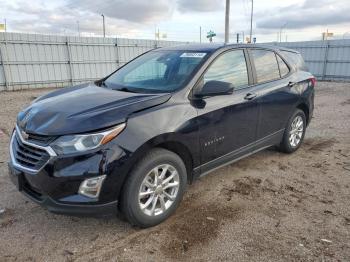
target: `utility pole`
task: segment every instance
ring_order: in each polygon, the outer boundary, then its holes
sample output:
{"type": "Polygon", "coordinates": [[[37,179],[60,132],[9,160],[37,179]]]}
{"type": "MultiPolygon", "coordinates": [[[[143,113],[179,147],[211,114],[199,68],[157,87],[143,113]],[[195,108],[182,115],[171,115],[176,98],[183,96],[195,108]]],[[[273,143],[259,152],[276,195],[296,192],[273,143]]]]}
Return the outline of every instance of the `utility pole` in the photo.
{"type": "Polygon", "coordinates": [[[280,28],[279,37],[279,42],[281,42],[282,36],[282,27],[280,28]]]}
{"type": "Polygon", "coordinates": [[[199,31],[200,35],[199,36],[200,44],[202,41],[202,29],[200,25],[199,31]]]}
{"type": "Polygon", "coordinates": [[[228,43],[229,41],[229,23],[230,7],[230,0],[226,0],[226,4],[225,21],[225,43],[228,43]]]}
{"type": "Polygon", "coordinates": [[[155,24],[154,29],[154,35],[155,39],[154,39],[156,43],[157,39],[157,27],[155,24]]]}
{"type": "Polygon", "coordinates": [[[105,39],[105,18],[104,14],[101,14],[101,15],[103,19],[103,36],[105,39]]]}
{"type": "Polygon", "coordinates": [[[239,43],[239,33],[237,33],[236,36],[236,42],[239,43]]]}
{"type": "Polygon", "coordinates": [[[158,46],[157,37],[157,26],[155,23],[154,28],[154,36],[155,48],[159,47],[158,46]]]}
{"type": "Polygon", "coordinates": [[[252,30],[253,16],[253,0],[251,0],[251,12],[250,27],[250,37],[249,41],[251,44],[252,40],[252,30]]]}
{"type": "Polygon", "coordinates": [[[78,35],[80,38],[80,28],[79,21],[77,21],[77,25],[78,35]]]}
{"type": "Polygon", "coordinates": [[[286,27],[287,23],[287,22],[280,27],[279,41],[280,43],[282,40],[282,30],[286,27]]]}

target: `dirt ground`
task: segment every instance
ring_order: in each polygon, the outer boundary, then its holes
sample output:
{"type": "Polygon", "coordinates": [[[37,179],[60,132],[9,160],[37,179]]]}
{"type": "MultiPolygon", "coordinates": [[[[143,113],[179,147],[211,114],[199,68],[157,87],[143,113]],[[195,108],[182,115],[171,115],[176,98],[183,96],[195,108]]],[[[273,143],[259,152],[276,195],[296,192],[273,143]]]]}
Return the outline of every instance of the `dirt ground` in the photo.
{"type": "Polygon", "coordinates": [[[343,83],[319,82],[316,88],[316,103],[314,117],[308,129],[304,143],[296,153],[288,155],[269,149],[213,172],[189,186],[184,200],[175,215],[161,225],[148,229],[142,230],[132,227],[127,223],[115,218],[79,218],[52,214],[23,197],[9,181],[7,168],[9,135],[15,122],[16,113],[33,99],[49,90],[0,93],[0,242],[0,261],[196,261],[220,260],[233,261],[350,261],[350,84],[343,83]]]}

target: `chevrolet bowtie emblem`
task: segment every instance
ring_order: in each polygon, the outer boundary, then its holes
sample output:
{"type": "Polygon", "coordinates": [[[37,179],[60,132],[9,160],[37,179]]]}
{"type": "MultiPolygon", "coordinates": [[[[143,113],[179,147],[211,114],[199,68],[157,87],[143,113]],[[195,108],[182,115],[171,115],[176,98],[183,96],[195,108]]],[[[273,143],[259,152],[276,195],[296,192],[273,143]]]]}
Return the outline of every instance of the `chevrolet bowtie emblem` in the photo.
{"type": "MultiPolygon", "coordinates": [[[[27,124],[27,122],[30,116],[30,111],[27,112],[27,113],[19,123],[19,125],[21,129],[25,129],[27,124]]],[[[23,137],[24,139],[24,136],[23,137]]]]}
{"type": "Polygon", "coordinates": [[[19,131],[21,132],[21,136],[24,140],[28,140],[29,135],[25,132],[23,130],[19,131]]]}

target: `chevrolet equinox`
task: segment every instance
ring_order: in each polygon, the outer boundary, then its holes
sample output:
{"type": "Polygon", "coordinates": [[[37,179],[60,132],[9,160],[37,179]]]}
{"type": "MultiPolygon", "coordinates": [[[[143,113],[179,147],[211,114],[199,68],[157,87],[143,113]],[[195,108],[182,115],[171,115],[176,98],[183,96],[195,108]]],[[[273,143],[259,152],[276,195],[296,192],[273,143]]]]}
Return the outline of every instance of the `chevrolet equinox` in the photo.
{"type": "Polygon", "coordinates": [[[233,45],[211,44],[207,45],[188,45],[152,50],[137,57],[108,76],[95,82],[57,90],[38,98],[18,114],[16,126],[11,137],[9,169],[11,179],[18,189],[28,197],[53,212],[75,215],[94,215],[121,212],[130,223],[142,227],[153,226],[165,220],[177,209],[189,182],[217,168],[269,147],[276,146],[285,153],[292,153],[299,148],[313,113],[315,78],[307,69],[299,52],[283,48],[260,45],[233,45]]]}

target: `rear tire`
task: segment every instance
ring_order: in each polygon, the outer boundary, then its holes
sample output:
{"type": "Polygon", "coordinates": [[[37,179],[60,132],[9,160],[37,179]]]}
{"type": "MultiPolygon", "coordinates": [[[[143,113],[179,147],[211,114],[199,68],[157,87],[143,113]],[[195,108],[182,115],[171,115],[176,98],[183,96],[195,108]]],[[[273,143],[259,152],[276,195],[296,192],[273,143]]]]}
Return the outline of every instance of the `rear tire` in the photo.
{"type": "Polygon", "coordinates": [[[160,148],[155,148],[146,154],[144,158],[140,160],[132,170],[123,188],[120,208],[125,217],[131,224],[144,228],[154,226],[162,222],[174,213],[182,199],[187,183],[187,177],[186,168],[181,158],[176,154],[170,151],[160,148]]]}
{"type": "Polygon", "coordinates": [[[279,147],[280,151],[287,153],[293,153],[299,148],[303,141],[305,135],[306,127],[306,120],[305,113],[301,110],[299,109],[298,108],[290,118],[286,126],[284,133],[283,138],[279,147]]]}

